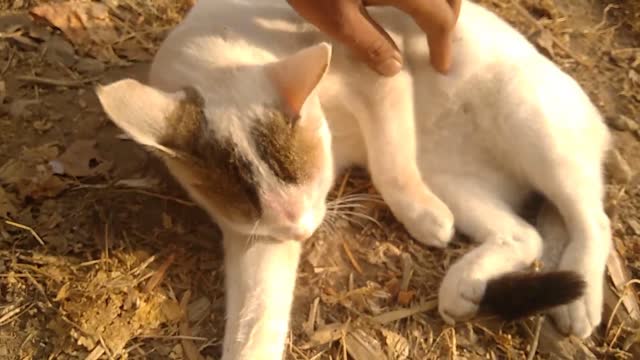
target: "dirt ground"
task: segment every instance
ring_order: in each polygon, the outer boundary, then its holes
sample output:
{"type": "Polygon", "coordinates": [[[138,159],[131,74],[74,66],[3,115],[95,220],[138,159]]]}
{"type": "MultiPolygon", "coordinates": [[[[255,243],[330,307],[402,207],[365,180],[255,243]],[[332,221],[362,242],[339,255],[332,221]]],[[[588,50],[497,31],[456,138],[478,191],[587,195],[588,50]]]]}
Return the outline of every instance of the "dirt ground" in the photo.
{"type": "MultiPolygon", "coordinates": [[[[192,204],[158,161],[127,139],[105,118],[92,88],[127,76],[144,80],[150,59],[162,39],[191,5],[189,0],[104,0],[100,2],[54,3],[36,0],[0,1],[0,359],[217,359],[220,354],[224,320],[223,266],[219,232],[204,213],[192,204]]],[[[355,171],[344,174],[333,193],[360,202],[334,232],[321,231],[307,244],[300,270],[286,359],[595,359],[640,359],[640,320],[638,286],[640,275],[640,175],[640,113],[640,3],[633,0],[480,0],[519,29],[548,56],[579,81],[600,108],[617,141],[607,166],[607,210],[613,221],[615,253],[609,260],[604,324],[587,341],[560,338],[549,323],[537,317],[507,324],[486,317],[452,327],[445,325],[436,312],[436,291],[447,266],[472,245],[460,237],[447,250],[431,250],[416,244],[392,218],[387,208],[370,200],[374,192],[366,175],[355,171]]]]}

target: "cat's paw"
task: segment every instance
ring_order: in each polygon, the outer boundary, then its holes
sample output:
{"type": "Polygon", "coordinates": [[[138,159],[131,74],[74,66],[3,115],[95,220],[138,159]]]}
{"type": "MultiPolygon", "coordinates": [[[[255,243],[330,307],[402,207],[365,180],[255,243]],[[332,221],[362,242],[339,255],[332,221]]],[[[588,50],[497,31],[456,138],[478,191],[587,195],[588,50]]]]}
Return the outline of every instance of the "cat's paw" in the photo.
{"type": "Polygon", "coordinates": [[[586,283],[583,296],[571,303],[551,309],[550,314],[558,330],[566,335],[573,335],[580,338],[587,338],[601,322],[603,305],[604,278],[607,250],[589,252],[580,244],[574,241],[565,250],[559,265],[559,270],[565,270],[580,274],[586,283]]]}
{"type": "Polygon", "coordinates": [[[441,317],[448,323],[452,325],[457,321],[464,321],[468,320],[477,314],[482,299],[485,293],[487,281],[476,277],[466,264],[459,263],[452,266],[445,276],[439,290],[438,307],[441,317]]]}
{"type": "Polygon", "coordinates": [[[551,310],[550,314],[558,330],[565,335],[572,335],[581,338],[585,338],[589,337],[595,328],[601,323],[600,307],[592,306],[584,297],[574,302],[551,310]]]}
{"type": "Polygon", "coordinates": [[[571,303],[550,310],[550,314],[558,330],[566,335],[573,335],[580,338],[585,338],[589,337],[595,328],[601,323],[603,302],[602,281],[597,281],[590,282],[588,281],[584,296],[571,303]]]}
{"type": "Polygon", "coordinates": [[[423,205],[416,203],[416,200],[410,199],[415,203],[411,206],[415,208],[408,211],[396,210],[394,213],[397,219],[401,222],[412,237],[416,240],[426,245],[441,248],[445,248],[452,238],[455,232],[453,215],[446,205],[440,202],[438,203],[433,202],[423,205]]]}

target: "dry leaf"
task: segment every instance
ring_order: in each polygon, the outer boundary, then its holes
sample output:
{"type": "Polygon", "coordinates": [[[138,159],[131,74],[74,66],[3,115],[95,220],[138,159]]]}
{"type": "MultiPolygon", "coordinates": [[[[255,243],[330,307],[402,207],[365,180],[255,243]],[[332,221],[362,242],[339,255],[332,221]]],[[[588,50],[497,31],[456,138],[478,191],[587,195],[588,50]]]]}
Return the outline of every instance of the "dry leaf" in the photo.
{"type": "Polygon", "coordinates": [[[50,167],[58,174],[64,174],[76,177],[84,177],[105,174],[111,167],[111,163],[100,158],[95,146],[96,142],[93,140],[78,140],[70,145],[64,153],[57,159],[50,162],[50,167]]]}
{"type": "Polygon", "coordinates": [[[374,317],[373,320],[380,324],[385,324],[405,318],[409,317],[418,313],[430,311],[436,309],[438,303],[437,299],[433,300],[430,300],[423,303],[417,305],[411,308],[393,310],[374,317]]]}
{"type": "Polygon", "coordinates": [[[626,185],[631,179],[633,175],[631,168],[626,160],[620,153],[618,150],[613,150],[606,165],[608,171],[612,178],[616,183],[626,185]]]}
{"type": "Polygon", "coordinates": [[[71,283],[67,282],[59,289],[55,298],[54,297],[54,301],[60,301],[66,299],[69,295],[69,291],[71,283]]]}
{"type": "Polygon", "coordinates": [[[112,51],[110,45],[118,40],[118,35],[110,18],[107,5],[95,2],[67,1],[65,2],[54,2],[41,4],[31,9],[31,14],[46,20],[54,26],[60,29],[71,42],[79,48],[102,60],[111,60],[115,56],[112,51]]]}
{"type": "Polygon", "coordinates": [[[202,320],[208,315],[211,304],[210,300],[206,297],[203,296],[192,302],[187,307],[188,311],[187,312],[189,321],[194,323],[202,320]]]}
{"type": "Polygon", "coordinates": [[[382,350],[380,343],[376,338],[366,332],[362,329],[358,329],[346,334],[344,342],[348,352],[354,360],[386,359],[386,356],[382,350]]]}
{"type": "Polygon", "coordinates": [[[1,105],[4,101],[4,98],[5,100],[7,94],[6,85],[5,81],[1,80],[0,81],[0,103],[1,105]]]}
{"type": "Polygon", "coordinates": [[[640,85],[640,74],[634,70],[629,70],[629,75],[628,73],[629,78],[634,84],[639,85],[640,85]]]}
{"type": "Polygon", "coordinates": [[[408,358],[409,354],[409,344],[406,338],[392,331],[383,328],[381,330],[384,336],[387,347],[389,358],[393,360],[403,360],[408,358]]]}
{"type": "Polygon", "coordinates": [[[50,170],[43,166],[40,165],[36,167],[36,175],[19,179],[15,184],[18,191],[18,195],[23,199],[27,198],[38,199],[55,197],[67,188],[69,184],[65,181],[55,176],[50,170]]]}
{"type": "Polygon", "coordinates": [[[598,359],[582,341],[574,337],[567,337],[559,333],[551,323],[550,321],[544,321],[542,327],[540,334],[538,353],[551,355],[551,359],[556,359],[569,360],[576,359],[593,360],[598,359]]]}
{"type": "Polygon", "coordinates": [[[120,44],[116,47],[116,51],[120,56],[132,61],[150,61],[153,57],[152,53],[140,46],[139,42],[131,40],[133,41],[127,41],[120,44]]]}
{"type": "Polygon", "coordinates": [[[330,324],[320,328],[311,335],[308,342],[300,346],[300,349],[306,350],[335,341],[341,338],[346,331],[348,331],[348,324],[334,323],[335,324],[330,324]]]}
{"type": "Polygon", "coordinates": [[[622,296],[624,306],[627,310],[631,318],[635,320],[640,320],[640,307],[635,296],[632,291],[624,291],[627,284],[630,281],[631,277],[629,273],[628,268],[624,261],[615,248],[611,252],[607,262],[607,269],[614,285],[622,296]]]}
{"type": "Polygon", "coordinates": [[[171,229],[173,226],[173,221],[170,215],[167,214],[163,212],[161,216],[162,216],[162,222],[164,229],[171,229]]]}
{"type": "Polygon", "coordinates": [[[546,30],[542,30],[536,40],[537,44],[542,48],[546,50],[551,58],[555,58],[555,55],[553,47],[554,39],[553,41],[553,36],[550,31],[546,30]]]}
{"type": "Polygon", "coordinates": [[[397,300],[400,305],[405,306],[411,303],[415,295],[415,291],[411,290],[406,290],[408,291],[401,291],[398,293],[397,300]]]}
{"type": "Polygon", "coordinates": [[[45,132],[53,127],[53,123],[52,123],[45,119],[41,120],[38,120],[33,123],[34,128],[39,131],[41,132],[45,132]]]}
{"type": "Polygon", "coordinates": [[[52,143],[33,148],[24,150],[22,154],[17,158],[11,159],[0,167],[0,183],[10,185],[14,187],[20,199],[30,198],[37,199],[52,197],[56,196],[68,187],[68,183],[54,175],[50,168],[43,164],[58,155],[58,151],[56,145],[52,143]]]}
{"type": "Polygon", "coordinates": [[[138,178],[126,179],[118,180],[115,184],[115,186],[119,186],[124,187],[140,189],[152,189],[160,187],[160,180],[156,178],[146,177],[148,178],[138,178]]]}
{"type": "Polygon", "coordinates": [[[13,118],[18,119],[26,119],[30,118],[33,114],[29,108],[35,105],[39,105],[42,101],[35,99],[17,99],[10,104],[9,109],[9,113],[13,118]]]}

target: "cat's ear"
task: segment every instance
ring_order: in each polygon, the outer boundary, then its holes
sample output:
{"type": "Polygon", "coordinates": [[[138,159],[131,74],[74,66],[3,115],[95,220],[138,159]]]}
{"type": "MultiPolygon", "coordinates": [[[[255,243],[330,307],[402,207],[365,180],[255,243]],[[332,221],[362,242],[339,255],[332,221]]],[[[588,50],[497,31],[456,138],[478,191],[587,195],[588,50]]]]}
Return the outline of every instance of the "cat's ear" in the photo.
{"type": "Polygon", "coordinates": [[[293,115],[299,114],[306,100],[316,87],[322,78],[328,70],[331,56],[331,46],[324,42],[316,45],[311,46],[299,51],[288,57],[269,65],[267,70],[288,111],[293,115]]]}
{"type": "Polygon", "coordinates": [[[185,98],[184,92],[166,93],[132,79],[126,79],[104,86],[97,86],[96,91],[97,95],[104,110],[111,120],[136,142],[155,148],[170,155],[175,155],[174,151],[164,146],[159,142],[167,135],[168,125],[167,118],[178,105],[181,100],[185,98]]]}

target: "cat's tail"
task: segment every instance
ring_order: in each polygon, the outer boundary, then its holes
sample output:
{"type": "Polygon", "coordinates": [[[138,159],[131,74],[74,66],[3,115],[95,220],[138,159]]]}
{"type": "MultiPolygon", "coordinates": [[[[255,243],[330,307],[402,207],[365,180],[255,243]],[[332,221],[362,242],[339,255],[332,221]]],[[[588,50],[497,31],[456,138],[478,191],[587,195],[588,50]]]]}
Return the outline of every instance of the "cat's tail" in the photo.
{"type": "Polygon", "coordinates": [[[521,272],[505,274],[488,282],[484,296],[480,304],[480,312],[498,316],[505,320],[513,320],[529,316],[547,310],[556,306],[567,304],[582,296],[586,283],[579,274],[568,271],[554,271],[552,272],[521,272]]]}
{"type": "Polygon", "coordinates": [[[557,271],[558,266],[569,237],[566,227],[560,214],[556,208],[542,198],[536,198],[531,203],[530,216],[535,218],[535,225],[543,240],[543,252],[541,260],[545,268],[551,270],[544,272],[517,272],[507,274],[489,281],[480,305],[480,311],[488,314],[497,315],[506,320],[511,320],[528,316],[547,310],[553,307],[570,303],[583,295],[586,284],[581,275],[568,271],[557,271]]]}

